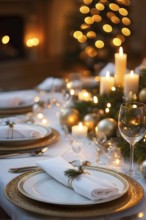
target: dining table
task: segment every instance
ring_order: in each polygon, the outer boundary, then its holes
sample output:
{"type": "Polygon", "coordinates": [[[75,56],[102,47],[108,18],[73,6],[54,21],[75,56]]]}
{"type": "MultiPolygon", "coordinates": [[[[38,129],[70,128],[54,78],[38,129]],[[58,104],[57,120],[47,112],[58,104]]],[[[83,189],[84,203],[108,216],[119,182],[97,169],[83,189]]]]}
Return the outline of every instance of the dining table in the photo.
{"type": "MultiPolygon", "coordinates": [[[[97,215],[96,212],[96,206],[92,205],[86,206],[79,205],[75,206],[70,204],[69,206],[61,204],[62,205],[45,204],[45,208],[48,205],[48,209],[52,209],[51,210],[50,214],[43,214],[36,210],[38,206],[33,210],[31,211],[29,207],[32,204],[26,204],[19,206],[19,198],[14,199],[15,202],[8,197],[6,193],[6,190],[11,181],[15,179],[18,180],[19,176],[26,174],[24,173],[13,173],[8,171],[12,168],[31,166],[36,166],[37,161],[45,160],[59,156],[63,157],[66,161],[81,160],[86,160],[90,161],[92,166],[96,168],[99,166],[97,160],[97,151],[96,147],[92,146],[91,141],[86,137],[85,137],[83,146],[81,152],[78,153],[74,152],[69,141],[68,141],[66,132],[64,130],[60,121],[60,116],[61,108],[54,103],[50,106],[43,109],[43,113],[46,117],[49,123],[45,126],[53,129],[59,134],[54,142],[48,144],[47,149],[44,153],[40,155],[36,155],[30,154],[8,157],[0,158],[0,206],[8,215],[12,220],[41,220],[45,219],[52,220],[71,219],[98,220],[129,220],[146,219],[146,179],[142,176],[139,180],[134,180],[130,177],[134,187],[140,186],[144,193],[141,199],[137,202],[138,195],[131,199],[135,200],[133,205],[128,207],[126,206],[121,210],[119,206],[116,210],[115,207],[115,202],[113,208],[106,203],[106,202],[102,204],[103,211],[99,216],[98,212],[99,208],[97,208],[97,215]],[[91,213],[93,208],[94,214],[91,213]],[[80,216],[80,212],[82,213],[80,216]]],[[[113,170],[118,173],[122,173],[121,167],[113,167],[109,164],[102,167],[113,170]]],[[[124,168],[129,166],[129,162],[124,159],[123,164],[124,168]]],[[[12,195],[17,197],[13,191],[13,188],[10,188],[12,195]]],[[[136,163],[135,166],[139,166],[136,163]]],[[[31,170],[26,172],[32,172],[31,170]]],[[[46,212],[48,213],[47,207],[46,212]]],[[[48,190],[49,192],[49,185],[48,190]]]]}

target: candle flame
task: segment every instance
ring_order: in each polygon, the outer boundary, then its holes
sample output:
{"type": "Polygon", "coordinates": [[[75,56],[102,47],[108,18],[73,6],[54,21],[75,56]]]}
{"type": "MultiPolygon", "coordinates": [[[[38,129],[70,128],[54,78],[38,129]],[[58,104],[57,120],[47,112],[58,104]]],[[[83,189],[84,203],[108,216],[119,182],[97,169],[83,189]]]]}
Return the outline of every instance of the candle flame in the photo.
{"type": "Polygon", "coordinates": [[[82,124],[83,123],[79,122],[79,128],[82,128],[82,124]]]}
{"type": "Polygon", "coordinates": [[[106,73],[106,77],[110,78],[108,77],[110,77],[110,72],[108,70],[106,73]]]}
{"type": "Polygon", "coordinates": [[[120,55],[124,54],[123,53],[123,48],[121,46],[119,50],[120,55]]]}
{"type": "Polygon", "coordinates": [[[134,76],[134,72],[135,71],[131,70],[130,75],[132,78],[134,76]]]}

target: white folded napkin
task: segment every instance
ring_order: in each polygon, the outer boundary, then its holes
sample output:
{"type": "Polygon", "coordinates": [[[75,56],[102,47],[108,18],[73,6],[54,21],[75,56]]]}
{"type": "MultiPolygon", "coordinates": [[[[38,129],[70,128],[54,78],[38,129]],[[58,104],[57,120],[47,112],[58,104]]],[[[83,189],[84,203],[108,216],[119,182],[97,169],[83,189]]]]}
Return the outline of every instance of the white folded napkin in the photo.
{"type": "Polygon", "coordinates": [[[40,131],[36,129],[29,125],[21,124],[17,124],[12,128],[13,130],[12,132],[11,128],[7,125],[4,125],[0,126],[0,140],[3,139],[3,140],[6,139],[10,139],[10,138],[14,139],[18,139],[33,138],[31,139],[35,138],[39,138],[43,136],[42,135],[40,131]]]}
{"type": "MultiPolygon", "coordinates": [[[[74,191],[85,197],[86,197],[92,200],[100,200],[106,198],[108,198],[119,193],[118,190],[117,186],[113,183],[108,181],[109,180],[102,179],[89,174],[82,174],[77,177],[73,179],[71,184],[74,191]]],[[[37,162],[37,165],[41,168],[47,173],[58,181],[67,186],[70,186],[68,177],[63,172],[69,169],[77,169],[70,164],[61,157],[59,156],[57,157],[46,160],[42,160],[37,162]]]]}
{"type": "Polygon", "coordinates": [[[61,88],[64,84],[64,80],[60,78],[48,77],[50,78],[46,78],[43,82],[38,85],[38,88],[44,90],[52,90],[53,88],[56,89],[56,90],[61,88]]]}

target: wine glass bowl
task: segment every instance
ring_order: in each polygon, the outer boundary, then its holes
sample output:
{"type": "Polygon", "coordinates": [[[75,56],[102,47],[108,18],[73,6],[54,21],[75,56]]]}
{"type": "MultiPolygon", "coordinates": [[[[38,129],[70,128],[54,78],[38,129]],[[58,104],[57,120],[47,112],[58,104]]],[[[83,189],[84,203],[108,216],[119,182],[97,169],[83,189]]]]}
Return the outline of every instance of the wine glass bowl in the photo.
{"type": "Polygon", "coordinates": [[[143,138],[145,134],[145,104],[138,102],[129,102],[121,104],[119,112],[118,121],[118,127],[122,137],[130,144],[130,168],[129,172],[130,176],[133,176],[134,174],[133,166],[134,154],[134,150],[135,144],[143,138]]]}

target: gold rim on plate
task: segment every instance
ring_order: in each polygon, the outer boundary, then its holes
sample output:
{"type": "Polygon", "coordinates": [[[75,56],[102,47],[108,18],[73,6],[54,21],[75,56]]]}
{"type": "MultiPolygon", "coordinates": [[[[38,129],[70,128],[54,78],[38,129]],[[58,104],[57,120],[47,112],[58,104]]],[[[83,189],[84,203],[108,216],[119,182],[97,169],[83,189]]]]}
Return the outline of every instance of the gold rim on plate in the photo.
{"type": "Polygon", "coordinates": [[[34,106],[30,105],[26,105],[28,106],[20,106],[12,108],[0,108],[0,115],[3,115],[3,118],[5,116],[12,115],[25,114],[31,112],[32,112],[32,107],[34,106]]]}
{"type": "Polygon", "coordinates": [[[42,140],[36,141],[38,142],[24,144],[19,146],[20,145],[13,145],[15,146],[7,145],[9,146],[3,145],[5,146],[0,145],[0,155],[5,153],[12,152],[10,153],[15,152],[15,153],[18,152],[23,151],[28,152],[28,150],[39,149],[43,147],[47,146],[53,143],[54,143],[59,140],[60,136],[59,132],[55,129],[51,128],[52,130],[51,134],[46,137],[41,139],[42,140]]]}
{"type": "MultiPolygon", "coordinates": [[[[48,216],[65,217],[91,217],[100,216],[118,213],[118,212],[123,211],[134,206],[140,202],[143,199],[144,193],[143,187],[136,181],[130,177],[124,174],[115,171],[111,171],[112,173],[116,175],[116,174],[120,175],[125,178],[128,182],[129,186],[128,192],[126,194],[119,198],[110,202],[103,203],[99,204],[83,206],[73,206],[57,205],[41,202],[39,202],[22,195],[18,189],[18,184],[22,178],[34,172],[35,171],[30,171],[32,172],[27,172],[18,176],[12,180],[8,183],[5,189],[5,195],[7,199],[17,206],[23,209],[34,213],[48,216]]],[[[110,169],[103,168],[100,168],[103,172],[105,172],[110,169]]],[[[98,167],[90,167],[90,169],[99,170],[99,168],[98,167]]]]}

